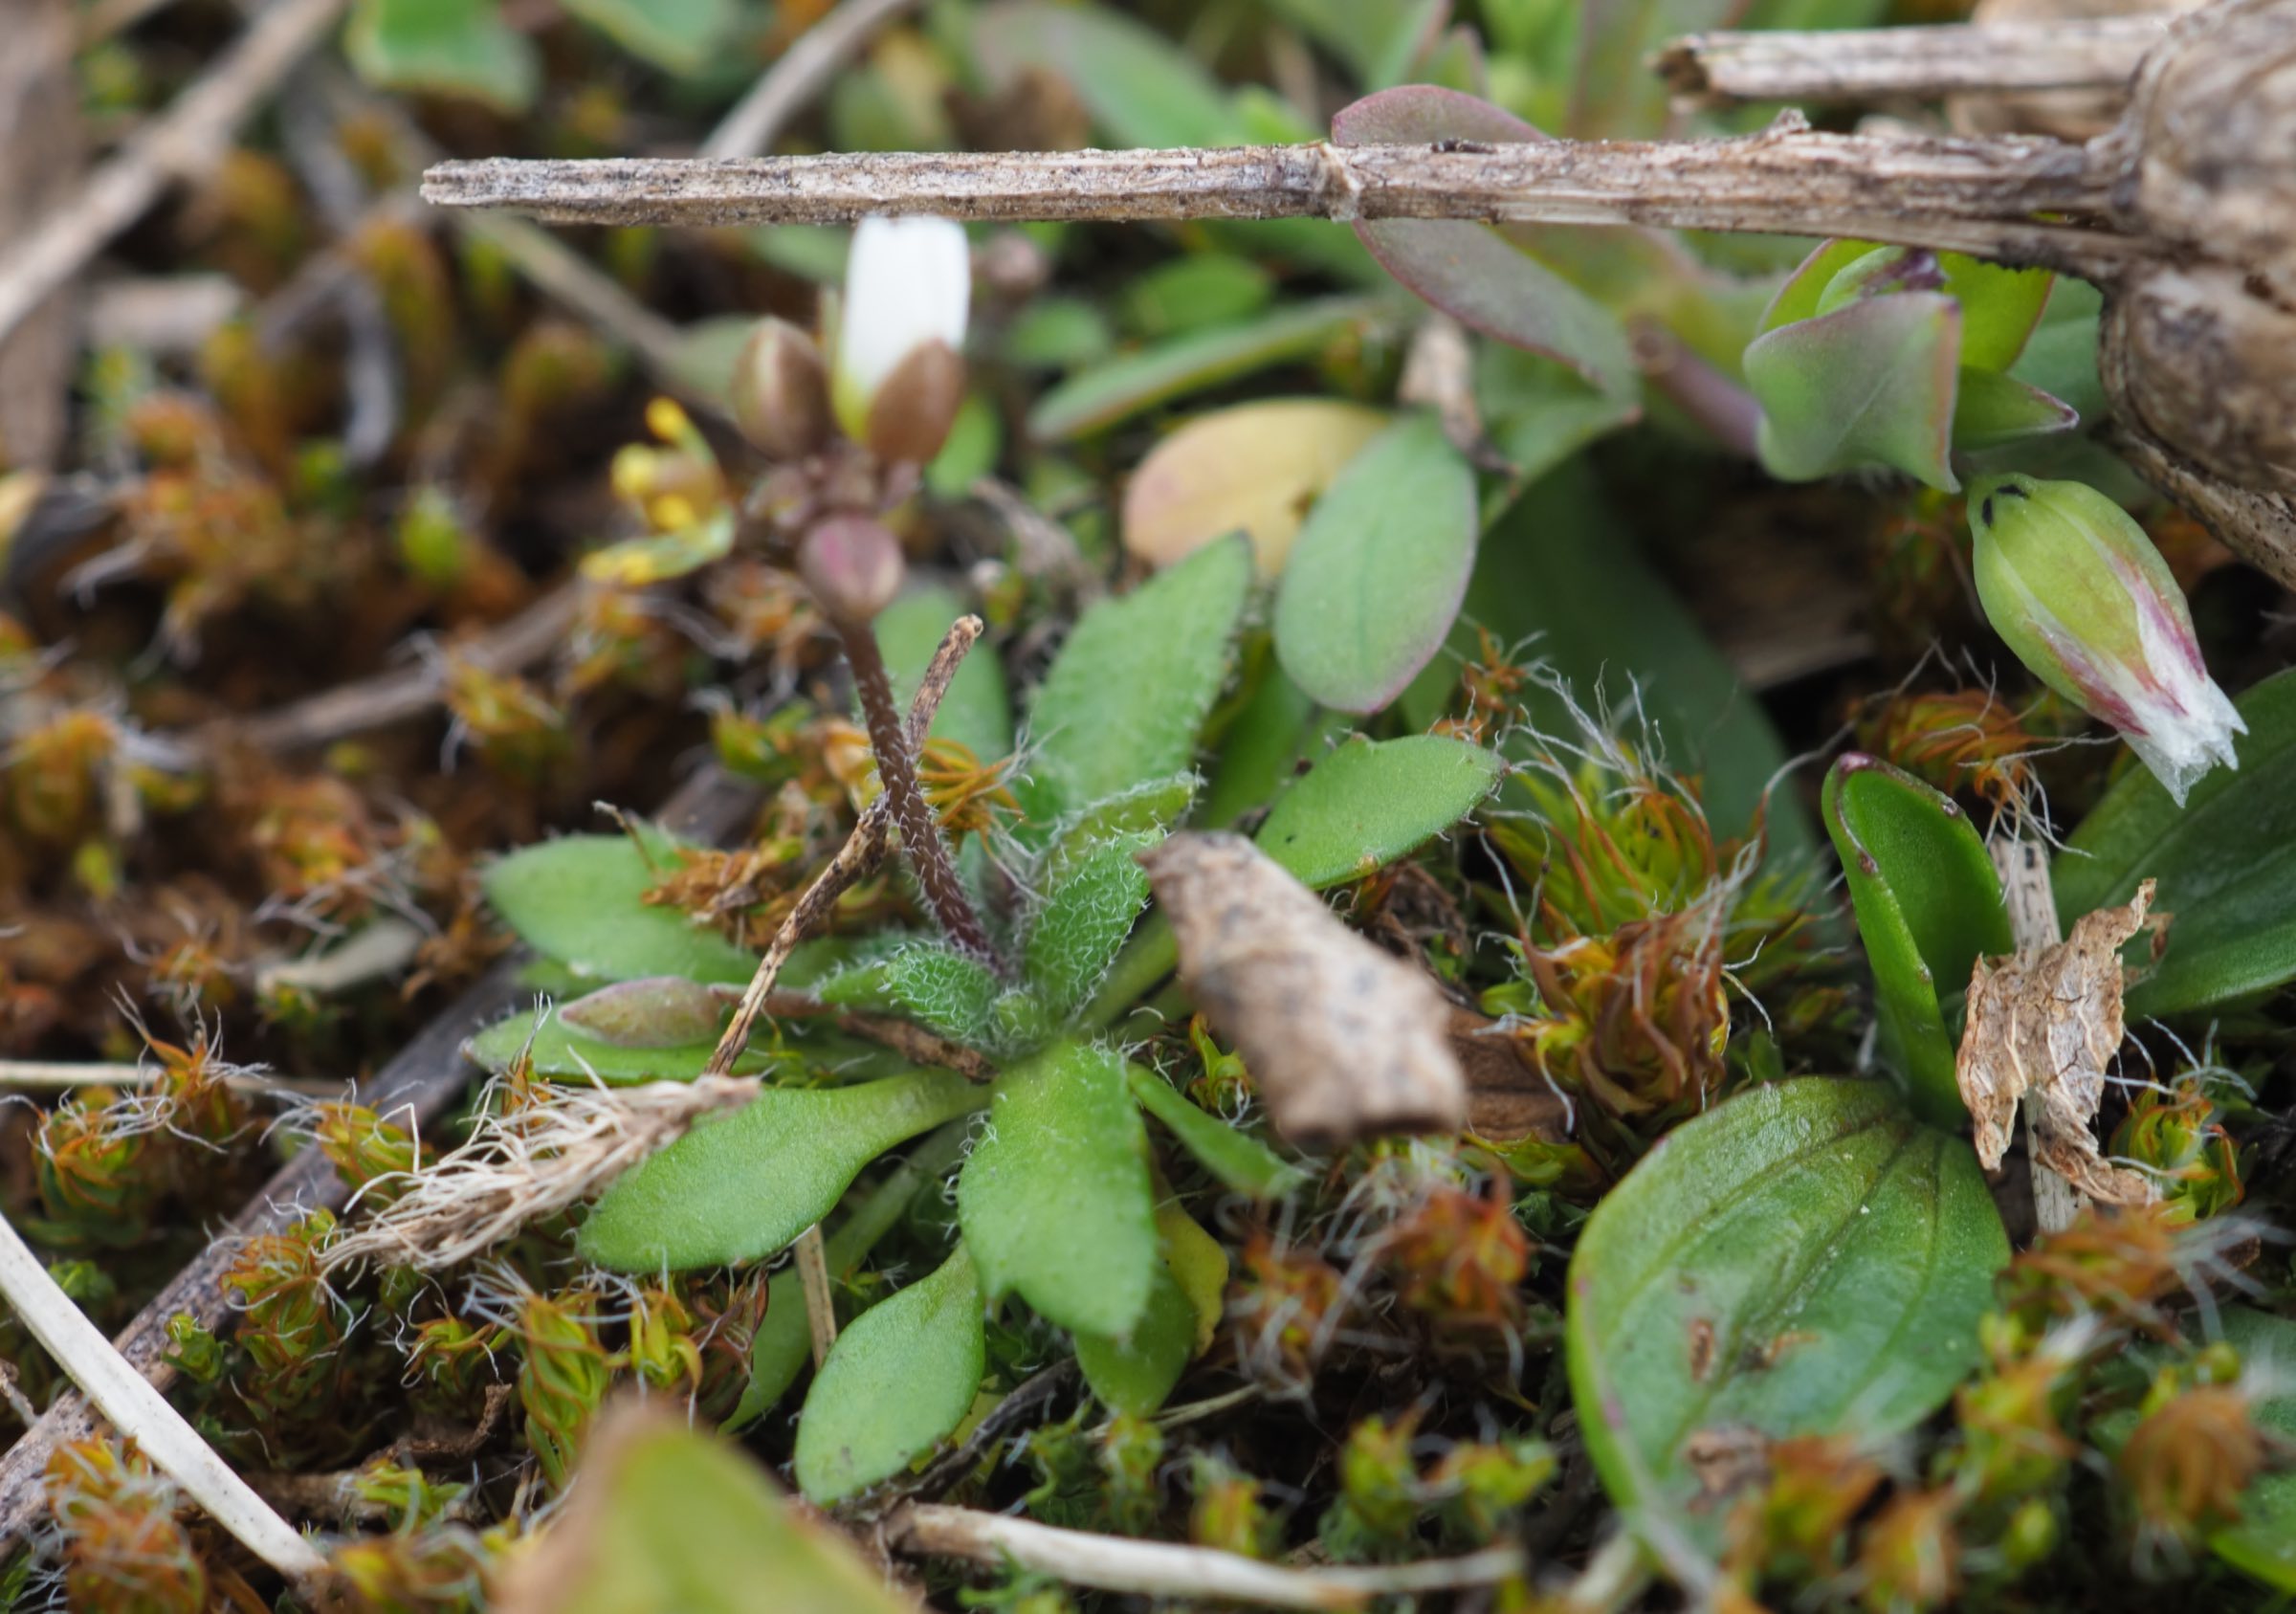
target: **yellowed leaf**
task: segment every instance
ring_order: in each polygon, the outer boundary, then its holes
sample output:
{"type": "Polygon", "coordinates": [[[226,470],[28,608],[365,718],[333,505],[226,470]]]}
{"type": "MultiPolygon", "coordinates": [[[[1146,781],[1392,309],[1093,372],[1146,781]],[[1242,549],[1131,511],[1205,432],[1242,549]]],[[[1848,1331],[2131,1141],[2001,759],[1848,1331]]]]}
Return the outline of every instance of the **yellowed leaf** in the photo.
{"type": "Polygon", "coordinates": [[[1123,541],[1128,551],[1159,567],[1168,566],[1212,540],[1239,530],[1247,533],[1262,579],[1279,575],[1307,511],[1342,468],[1389,420],[1382,411],[1334,400],[1277,400],[1241,405],[1200,417],[1162,441],[1138,467],[1127,490],[1123,512],[1123,541]]]}

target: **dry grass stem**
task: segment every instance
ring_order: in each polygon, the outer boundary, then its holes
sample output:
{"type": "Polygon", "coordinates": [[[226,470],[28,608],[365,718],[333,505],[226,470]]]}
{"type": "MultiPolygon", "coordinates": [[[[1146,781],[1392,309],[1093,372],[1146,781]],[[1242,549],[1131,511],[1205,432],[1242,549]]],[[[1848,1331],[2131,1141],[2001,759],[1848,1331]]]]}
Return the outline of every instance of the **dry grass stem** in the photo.
{"type": "Polygon", "coordinates": [[[265,1503],[87,1318],[8,1221],[0,1218],[0,1292],[9,1309],[120,1433],[131,1441],[231,1535],[292,1582],[304,1582],[325,1574],[326,1560],[284,1519],[265,1503]]]}
{"type": "MultiPolygon", "coordinates": [[[[2056,912],[2046,847],[2038,841],[2020,838],[1996,840],[1988,851],[2001,877],[2012,936],[2020,954],[2037,954],[2063,941],[2056,912]]],[[[2070,1227],[2085,1201],[2070,1180],[2042,1158],[2041,1134],[2044,1111],[2041,1094],[2029,1091],[2021,1101],[2021,1117],[2029,1162],[2038,1228],[2044,1233],[2070,1227]]]]}
{"type": "Polygon", "coordinates": [[[894,1514],[884,1529],[891,1545],[909,1554],[958,1558],[989,1564],[1009,1563],[1074,1584],[1148,1597],[1301,1609],[1353,1609],[1380,1598],[1489,1586],[1525,1573],[1526,1556],[1515,1546],[1495,1547],[1456,1559],[1376,1567],[1293,1568],[1270,1564],[1221,1550],[1100,1535],[954,1506],[913,1502],[894,1514]]]}
{"type": "Polygon", "coordinates": [[[761,1090],[757,1079],[704,1075],[692,1082],[657,1082],[632,1088],[536,1087],[529,1100],[479,1120],[468,1141],[426,1170],[379,1178],[368,1188],[390,1188],[398,1197],[327,1247],[321,1261],[328,1272],[364,1262],[431,1271],[458,1266],[514,1236],[530,1222],[569,1207],[685,1134],[704,1117],[747,1103],[761,1090]]]}

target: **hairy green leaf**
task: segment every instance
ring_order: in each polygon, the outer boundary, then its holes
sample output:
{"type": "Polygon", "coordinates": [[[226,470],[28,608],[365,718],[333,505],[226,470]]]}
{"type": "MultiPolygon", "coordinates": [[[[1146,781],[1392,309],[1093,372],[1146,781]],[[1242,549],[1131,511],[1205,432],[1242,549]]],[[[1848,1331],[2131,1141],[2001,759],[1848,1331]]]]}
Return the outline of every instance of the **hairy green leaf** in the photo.
{"type": "Polygon", "coordinates": [[[614,1182],[579,1230],[578,1248],[585,1259],[610,1270],[636,1272],[689,1270],[762,1259],[777,1252],[829,1213],[861,1170],[883,1151],[986,1103],[987,1093],[948,1072],[918,1072],[837,1089],[768,1089],[747,1106],[724,1118],[706,1122],[614,1182]]]}
{"type": "Polygon", "coordinates": [[[990,1296],[1016,1292],[1039,1314],[1071,1331],[1116,1338],[1130,1333],[1146,1306],[1157,1263],[1157,1241],[1142,1123],[1127,1091],[1124,1057],[1113,1050],[1068,1042],[1006,1072],[995,1084],[988,1130],[966,1162],[957,1194],[960,1223],[990,1296]]]}
{"type": "Polygon", "coordinates": [[[1100,981],[1149,898],[1147,876],[1136,856],[1162,837],[1153,833],[1125,835],[1106,840],[1063,861],[1057,882],[1044,893],[1044,901],[1031,922],[1022,955],[1022,974],[1048,1014],[1057,1020],[1072,1011],[1100,981]]]}
{"type": "Polygon", "coordinates": [[[1031,824],[1049,825],[1065,811],[1114,797],[1151,781],[1166,780],[1190,768],[1203,722],[1227,675],[1233,637],[1251,584],[1251,559],[1241,538],[1215,542],[1120,598],[1100,601],[1081,617],[1039,688],[1031,708],[1030,729],[1037,750],[1031,780],[1015,783],[1031,824]]]}
{"type": "Polygon", "coordinates": [[[903,1015],[967,1046],[981,1044],[989,1034],[994,1005],[1004,988],[994,972],[982,962],[937,939],[908,941],[887,956],[825,981],[815,993],[823,1003],[841,1007],[884,1011],[903,1015]]]}

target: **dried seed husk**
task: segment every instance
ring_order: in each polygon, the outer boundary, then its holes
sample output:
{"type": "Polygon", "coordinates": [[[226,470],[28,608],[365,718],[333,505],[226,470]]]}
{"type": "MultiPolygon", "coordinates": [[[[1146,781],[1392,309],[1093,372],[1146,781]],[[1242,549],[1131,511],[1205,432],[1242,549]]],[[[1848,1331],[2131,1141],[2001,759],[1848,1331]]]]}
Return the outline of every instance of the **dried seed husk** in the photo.
{"type": "Polygon", "coordinates": [[[2240,487],[2288,497],[2296,496],[2296,311],[2265,296],[2253,276],[2219,263],[2143,270],[2114,291],[2103,330],[2102,376],[2117,409],[2130,420],[2197,466],[2240,487]]]}
{"type": "Polygon", "coordinates": [[[1241,835],[1184,832],[1140,857],[1178,940],[1181,978],[1214,1027],[1245,1057],[1279,1133],[1303,1145],[1332,1148],[1383,1133],[1457,1132],[1468,1122],[1467,1086],[1449,1039],[1449,1006],[1429,977],[1352,932],[1298,881],[1241,835]]]}
{"type": "Polygon", "coordinates": [[[2219,0],[2182,16],[2138,68],[2126,120],[2114,138],[2133,154],[2121,188],[2122,209],[2138,227],[2191,254],[2202,254],[2260,277],[2282,304],[2296,304],[2296,0],[2219,0]]]}
{"type": "Polygon", "coordinates": [[[2147,879],[2127,905],[2083,915],[2064,941],[2007,958],[1978,961],[1970,983],[1965,1028],[1956,1061],[1956,1082],[1975,1123],[1974,1146],[1987,1170],[1998,1166],[2013,1136],[2020,1100],[2030,1091],[2042,1104],[2036,1138],[2036,1155],[2090,1198],[2113,1204],[2145,1204],[2158,1196],[2146,1178],[2105,1162],[2091,1129],[2111,1062],[2125,1035],[2121,947],[2144,928],[2155,885],[2147,879]]]}

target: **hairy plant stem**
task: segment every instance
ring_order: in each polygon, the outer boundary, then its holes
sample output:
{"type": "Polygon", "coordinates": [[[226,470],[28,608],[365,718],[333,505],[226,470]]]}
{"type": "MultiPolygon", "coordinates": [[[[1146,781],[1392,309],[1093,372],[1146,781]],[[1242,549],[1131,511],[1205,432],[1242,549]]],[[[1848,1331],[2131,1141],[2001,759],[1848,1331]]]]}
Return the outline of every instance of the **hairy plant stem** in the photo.
{"type": "MultiPolygon", "coordinates": [[[[707,1074],[728,1074],[745,1050],[757,1021],[775,1001],[774,983],[797,943],[824,922],[840,895],[872,870],[885,854],[893,802],[889,791],[872,803],[829,864],[804,892],[767,947],[706,1068],[707,1074]]],[[[968,615],[953,625],[925,672],[907,719],[906,739],[919,749],[959,666],[982,630],[982,619],[968,615]]],[[[972,1067],[950,1063],[969,1079],[984,1080],[994,1073],[982,1062],[972,1067]]],[[[951,1048],[948,1057],[962,1054],[977,1061],[979,1056],[951,1048]]],[[[876,1022],[883,1027],[899,1026],[900,1022],[876,1022]]]]}
{"type": "Polygon", "coordinates": [[[1003,966],[963,888],[916,771],[916,762],[873,630],[867,622],[841,620],[834,623],[847,656],[886,798],[902,838],[902,850],[939,925],[952,942],[1000,970],[1003,966]]]}

